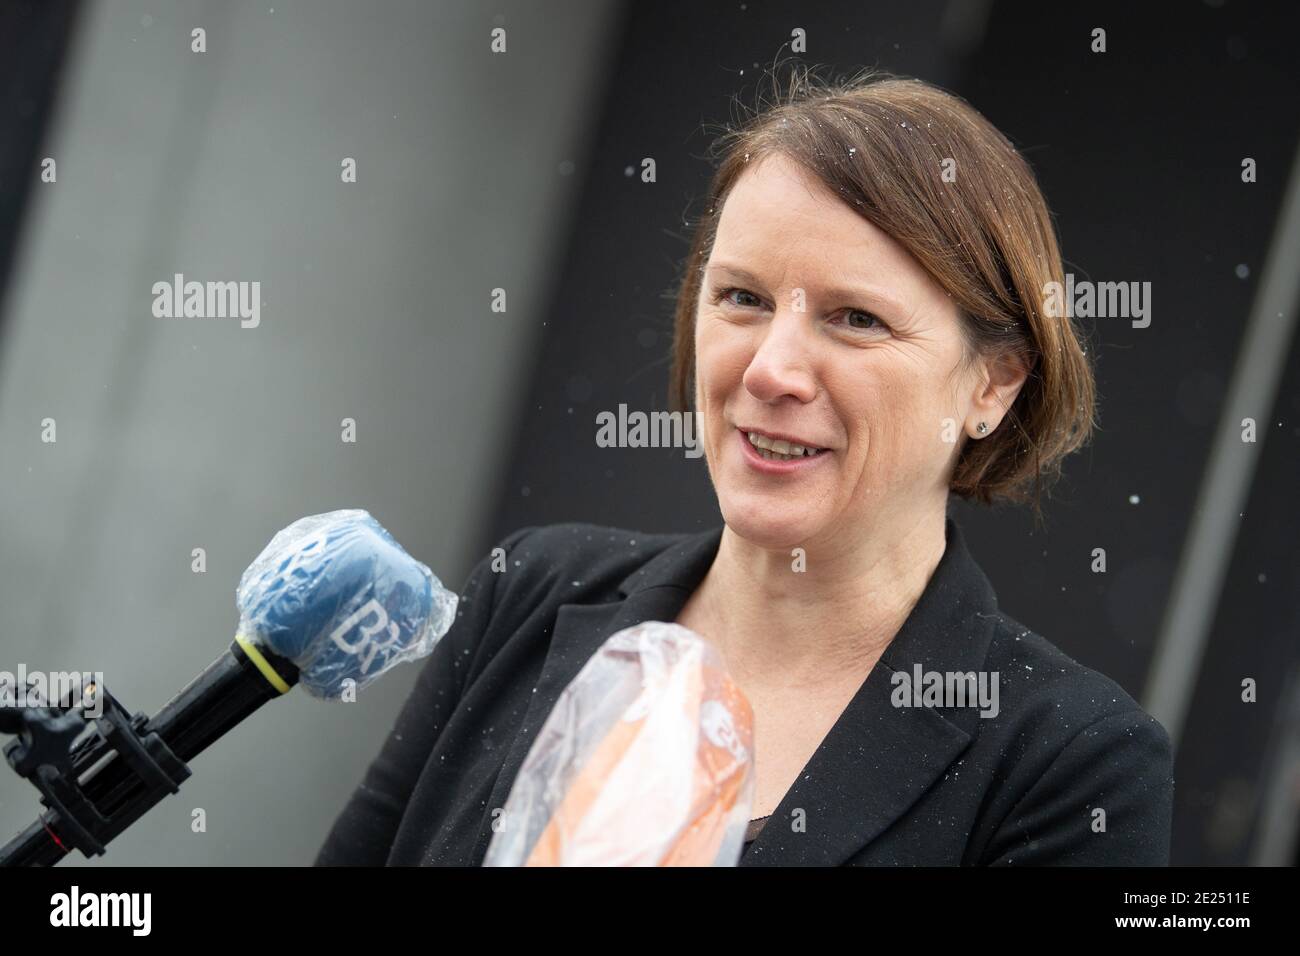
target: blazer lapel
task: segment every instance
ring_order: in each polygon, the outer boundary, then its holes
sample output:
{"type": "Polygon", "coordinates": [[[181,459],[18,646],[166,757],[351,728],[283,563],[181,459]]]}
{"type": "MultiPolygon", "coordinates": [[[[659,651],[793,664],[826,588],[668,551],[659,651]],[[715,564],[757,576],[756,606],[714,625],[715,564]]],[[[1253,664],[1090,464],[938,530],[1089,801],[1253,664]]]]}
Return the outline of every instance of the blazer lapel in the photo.
{"type": "Polygon", "coordinates": [[[991,637],[996,596],[986,577],[971,557],[955,521],[946,520],[946,551],[908,618],[742,858],[742,866],[843,865],[909,809],[952,765],[972,740],[980,716],[974,708],[898,707],[892,703],[894,671],[912,674],[916,664],[926,671],[977,671],[982,667],[991,637]]]}
{"type": "Polygon", "coordinates": [[[893,708],[887,668],[876,666],[766,823],[740,864],[745,866],[842,865],[902,816],[967,747],[971,736],[929,708],[893,708]]]}
{"type": "MultiPolygon", "coordinates": [[[[609,636],[643,621],[673,621],[707,570],[717,550],[722,532],[721,527],[689,537],[655,556],[621,582],[619,590],[624,600],[600,605],[563,604],[558,608],[553,632],[542,672],[521,728],[510,747],[493,788],[488,810],[503,807],[528,751],[560,695],[609,636]]],[[[480,865],[490,843],[491,831],[487,827],[475,846],[474,865],[480,865]]]]}
{"type": "MultiPolygon", "coordinates": [[[[891,702],[893,671],[911,671],[918,662],[925,670],[977,670],[983,663],[992,621],[981,623],[978,616],[996,609],[994,591],[969,554],[956,523],[948,519],[946,551],[912,613],[798,777],[741,862],[742,866],[843,864],[897,819],[937,780],[969,744],[979,715],[970,707],[949,711],[928,707],[895,707],[891,702]]],[[[715,557],[723,529],[719,527],[690,536],[656,556],[621,582],[622,600],[604,605],[560,605],[546,661],[521,728],[511,745],[492,791],[488,812],[503,806],[535,737],[563,691],[609,635],[647,620],[673,621],[704,576],[715,557]]],[[[487,827],[476,845],[474,863],[482,863],[492,833],[487,827]]]]}

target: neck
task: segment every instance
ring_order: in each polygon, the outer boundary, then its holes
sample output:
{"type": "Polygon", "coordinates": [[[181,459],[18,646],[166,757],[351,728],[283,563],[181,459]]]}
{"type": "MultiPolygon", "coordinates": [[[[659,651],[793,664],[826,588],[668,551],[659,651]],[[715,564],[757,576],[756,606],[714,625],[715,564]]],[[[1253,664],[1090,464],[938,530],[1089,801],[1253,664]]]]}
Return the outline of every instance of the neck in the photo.
{"type": "Polygon", "coordinates": [[[791,549],[765,549],[724,528],[718,552],[695,598],[711,632],[707,636],[721,650],[728,669],[740,683],[788,688],[820,685],[839,678],[858,684],[888,646],[924,590],[945,549],[945,513],[941,510],[919,518],[913,515],[887,526],[877,525],[854,536],[843,535],[805,546],[805,569],[799,572],[791,549]]]}

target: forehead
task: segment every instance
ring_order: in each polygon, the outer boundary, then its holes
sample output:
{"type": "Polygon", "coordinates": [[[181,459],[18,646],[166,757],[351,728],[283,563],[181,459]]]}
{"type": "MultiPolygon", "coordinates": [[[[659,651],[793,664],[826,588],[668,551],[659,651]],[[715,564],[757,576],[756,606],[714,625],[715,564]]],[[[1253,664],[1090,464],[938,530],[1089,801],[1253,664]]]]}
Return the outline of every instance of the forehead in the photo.
{"type": "Polygon", "coordinates": [[[801,275],[824,276],[873,274],[878,280],[882,272],[919,279],[920,266],[895,239],[856,212],[795,161],[779,154],[765,158],[739,176],[725,200],[713,246],[714,256],[745,260],[750,266],[772,266],[798,271],[801,275]]]}

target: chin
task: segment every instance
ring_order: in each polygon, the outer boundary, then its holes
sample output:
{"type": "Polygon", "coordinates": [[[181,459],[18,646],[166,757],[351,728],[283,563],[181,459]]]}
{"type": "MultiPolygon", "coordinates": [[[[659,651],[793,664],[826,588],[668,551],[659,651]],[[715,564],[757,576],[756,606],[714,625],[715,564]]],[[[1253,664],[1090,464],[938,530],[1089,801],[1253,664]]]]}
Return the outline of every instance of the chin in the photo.
{"type": "Polygon", "coordinates": [[[752,544],[766,549],[787,551],[796,547],[806,547],[819,531],[820,522],[806,513],[802,514],[792,511],[787,503],[757,502],[751,504],[730,503],[721,507],[723,519],[731,531],[752,544]]]}

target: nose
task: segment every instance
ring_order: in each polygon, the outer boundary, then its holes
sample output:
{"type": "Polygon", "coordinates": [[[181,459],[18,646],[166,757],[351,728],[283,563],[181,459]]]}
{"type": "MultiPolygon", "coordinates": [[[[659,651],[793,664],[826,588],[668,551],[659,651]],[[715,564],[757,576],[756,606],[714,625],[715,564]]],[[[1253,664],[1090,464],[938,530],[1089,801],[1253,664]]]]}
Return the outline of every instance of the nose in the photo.
{"type": "Polygon", "coordinates": [[[777,312],[767,326],[762,338],[743,376],[744,385],[753,396],[766,403],[773,403],[788,395],[804,403],[812,402],[818,390],[812,367],[812,344],[808,340],[810,333],[807,313],[777,312]]]}

